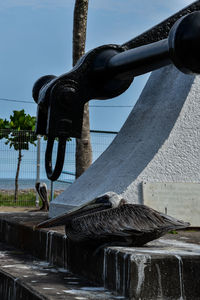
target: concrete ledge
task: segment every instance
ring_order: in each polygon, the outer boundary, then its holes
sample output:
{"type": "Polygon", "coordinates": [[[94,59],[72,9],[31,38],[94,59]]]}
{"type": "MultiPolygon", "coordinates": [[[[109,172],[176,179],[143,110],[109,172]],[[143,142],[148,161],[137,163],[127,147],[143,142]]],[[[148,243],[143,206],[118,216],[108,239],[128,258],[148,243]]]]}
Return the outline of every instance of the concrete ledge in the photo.
{"type": "Polygon", "coordinates": [[[77,299],[103,299],[107,300],[116,298],[112,294],[101,287],[95,286],[83,279],[76,277],[64,269],[54,268],[46,262],[40,261],[35,258],[18,251],[14,248],[6,247],[0,243],[0,253],[1,257],[0,264],[0,299],[5,300],[45,300],[49,299],[53,300],[64,299],[72,300],[77,299]]]}
{"type": "Polygon", "coordinates": [[[14,277],[8,273],[0,269],[0,297],[1,299],[5,299],[12,300],[10,299],[27,300],[43,300],[48,298],[38,295],[39,294],[35,291],[34,293],[28,286],[26,286],[23,284],[18,280],[18,282],[15,280],[18,279],[14,277]]]}
{"type": "Polygon", "coordinates": [[[58,266],[67,268],[68,270],[104,287],[114,291],[116,294],[125,296],[131,299],[170,299],[174,300],[179,299],[198,300],[200,293],[200,283],[199,285],[200,271],[199,267],[200,261],[200,231],[193,231],[180,232],[177,234],[168,234],[164,238],[154,241],[143,247],[128,248],[120,247],[108,247],[95,254],[94,249],[90,248],[86,245],[69,242],[65,234],[63,227],[58,228],[54,231],[41,230],[33,231],[33,225],[47,218],[46,214],[36,213],[33,214],[27,213],[21,214],[0,214],[0,240],[21,249],[27,251],[31,254],[58,266]]]}

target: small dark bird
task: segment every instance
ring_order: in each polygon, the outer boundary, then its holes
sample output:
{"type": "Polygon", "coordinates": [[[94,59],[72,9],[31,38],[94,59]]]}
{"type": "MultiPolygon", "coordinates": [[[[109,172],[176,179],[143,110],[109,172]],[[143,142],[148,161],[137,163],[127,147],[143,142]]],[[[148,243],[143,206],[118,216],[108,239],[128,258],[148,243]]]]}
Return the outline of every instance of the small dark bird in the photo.
{"type": "Polygon", "coordinates": [[[40,210],[45,211],[49,211],[49,202],[48,198],[47,185],[44,183],[36,182],[35,186],[36,190],[38,193],[42,201],[42,208],[41,206],[40,210]]]}
{"type": "Polygon", "coordinates": [[[158,238],[171,230],[181,229],[190,226],[190,224],[176,219],[155,210],[144,205],[132,204],[128,204],[125,200],[115,193],[109,192],[71,211],[41,223],[36,226],[36,228],[55,227],[53,226],[65,225],[65,228],[68,238],[74,241],[91,243],[97,246],[103,245],[110,246],[141,246],[150,241],[158,238]]]}

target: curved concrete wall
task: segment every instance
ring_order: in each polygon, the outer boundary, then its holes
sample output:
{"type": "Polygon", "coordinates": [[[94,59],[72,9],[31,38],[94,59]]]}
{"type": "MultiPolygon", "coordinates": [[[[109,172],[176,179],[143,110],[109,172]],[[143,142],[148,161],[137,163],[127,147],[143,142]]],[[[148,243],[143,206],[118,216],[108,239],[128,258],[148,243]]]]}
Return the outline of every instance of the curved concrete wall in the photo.
{"type": "Polygon", "coordinates": [[[124,196],[129,202],[142,203],[142,181],[165,182],[200,182],[200,157],[199,153],[200,143],[199,129],[200,125],[200,76],[185,75],[177,70],[172,65],[153,72],[150,77],[139,99],[121,130],[110,146],[79,179],[53,201],[50,206],[50,216],[54,216],[73,206],[79,205],[94,198],[99,195],[108,191],[113,191],[124,196]]]}

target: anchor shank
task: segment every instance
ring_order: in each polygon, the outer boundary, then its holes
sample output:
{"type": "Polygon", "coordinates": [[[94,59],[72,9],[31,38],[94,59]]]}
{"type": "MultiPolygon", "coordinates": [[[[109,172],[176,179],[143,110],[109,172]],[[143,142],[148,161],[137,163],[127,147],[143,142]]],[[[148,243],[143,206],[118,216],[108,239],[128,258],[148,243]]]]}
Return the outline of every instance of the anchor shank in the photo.
{"type": "Polygon", "coordinates": [[[138,48],[128,50],[124,52],[117,54],[110,59],[107,66],[107,70],[108,72],[125,74],[129,75],[130,74],[134,77],[154,70],[164,66],[172,63],[171,58],[170,60],[169,55],[168,38],[154,43],[142,46],[138,48]]]}

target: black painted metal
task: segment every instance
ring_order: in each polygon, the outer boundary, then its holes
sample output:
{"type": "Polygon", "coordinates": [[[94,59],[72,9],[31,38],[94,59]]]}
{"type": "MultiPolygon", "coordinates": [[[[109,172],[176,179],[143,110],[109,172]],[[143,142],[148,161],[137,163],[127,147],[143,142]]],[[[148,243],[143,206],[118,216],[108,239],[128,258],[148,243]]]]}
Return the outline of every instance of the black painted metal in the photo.
{"type": "Polygon", "coordinates": [[[157,42],[132,49],[127,50],[127,46],[107,45],[99,47],[85,54],[71,71],[58,77],[51,75],[40,78],[35,84],[33,88],[33,94],[34,100],[38,103],[37,126],[36,133],[48,135],[48,139],[45,164],[48,178],[55,181],[59,176],[63,166],[64,158],[63,154],[65,142],[68,137],[73,137],[80,138],[82,129],[82,124],[84,104],[91,99],[108,99],[119,95],[126,91],[132,82],[134,77],[156,69],[169,64],[173,62],[180,70],[186,73],[200,73],[200,12],[195,12],[179,19],[171,29],[168,38],[157,42]],[[52,154],[53,142],[56,137],[59,137],[59,142],[56,166],[53,171],[51,159],[52,154]]]}
{"type": "Polygon", "coordinates": [[[146,45],[136,48],[128,50],[114,56],[109,60],[107,68],[109,72],[110,71],[115,74],[122,74],[128,76],[137,76],[154,70],[169,64],[171,63],[169,53],[168,38],[151,44],[146,45]]]}
{"type": "Polygon", "coordinates": [[[64,139],[60,139],[58,143],[58,148],[56,162],[54,169],[52,167],[52,152],[54,143],[54,139],[51,137],[48,138],[48,139],[46,151],[45,156],[45,166],[48,179],[49,178],[53,181],[55,181],[60,175],[62,171],[65,157],[66,140],[64,139]]]}
{"type": "Polygon", "coordinates": [[[191,73],[200,74],[200,12],[194,12],[182,18],[175,23],[172,29],[169,34],[169,54],[173,62],[178,69],[183,72],[187,74],[193,74],[191,73]]]}
{"type": "Polygon", "coordinates": [[[108,134],[118,134],[118,131],[109,131],[95,130],[90,130],[91,133],[101,133],[105,134],[103,133],[108,134]]]}

